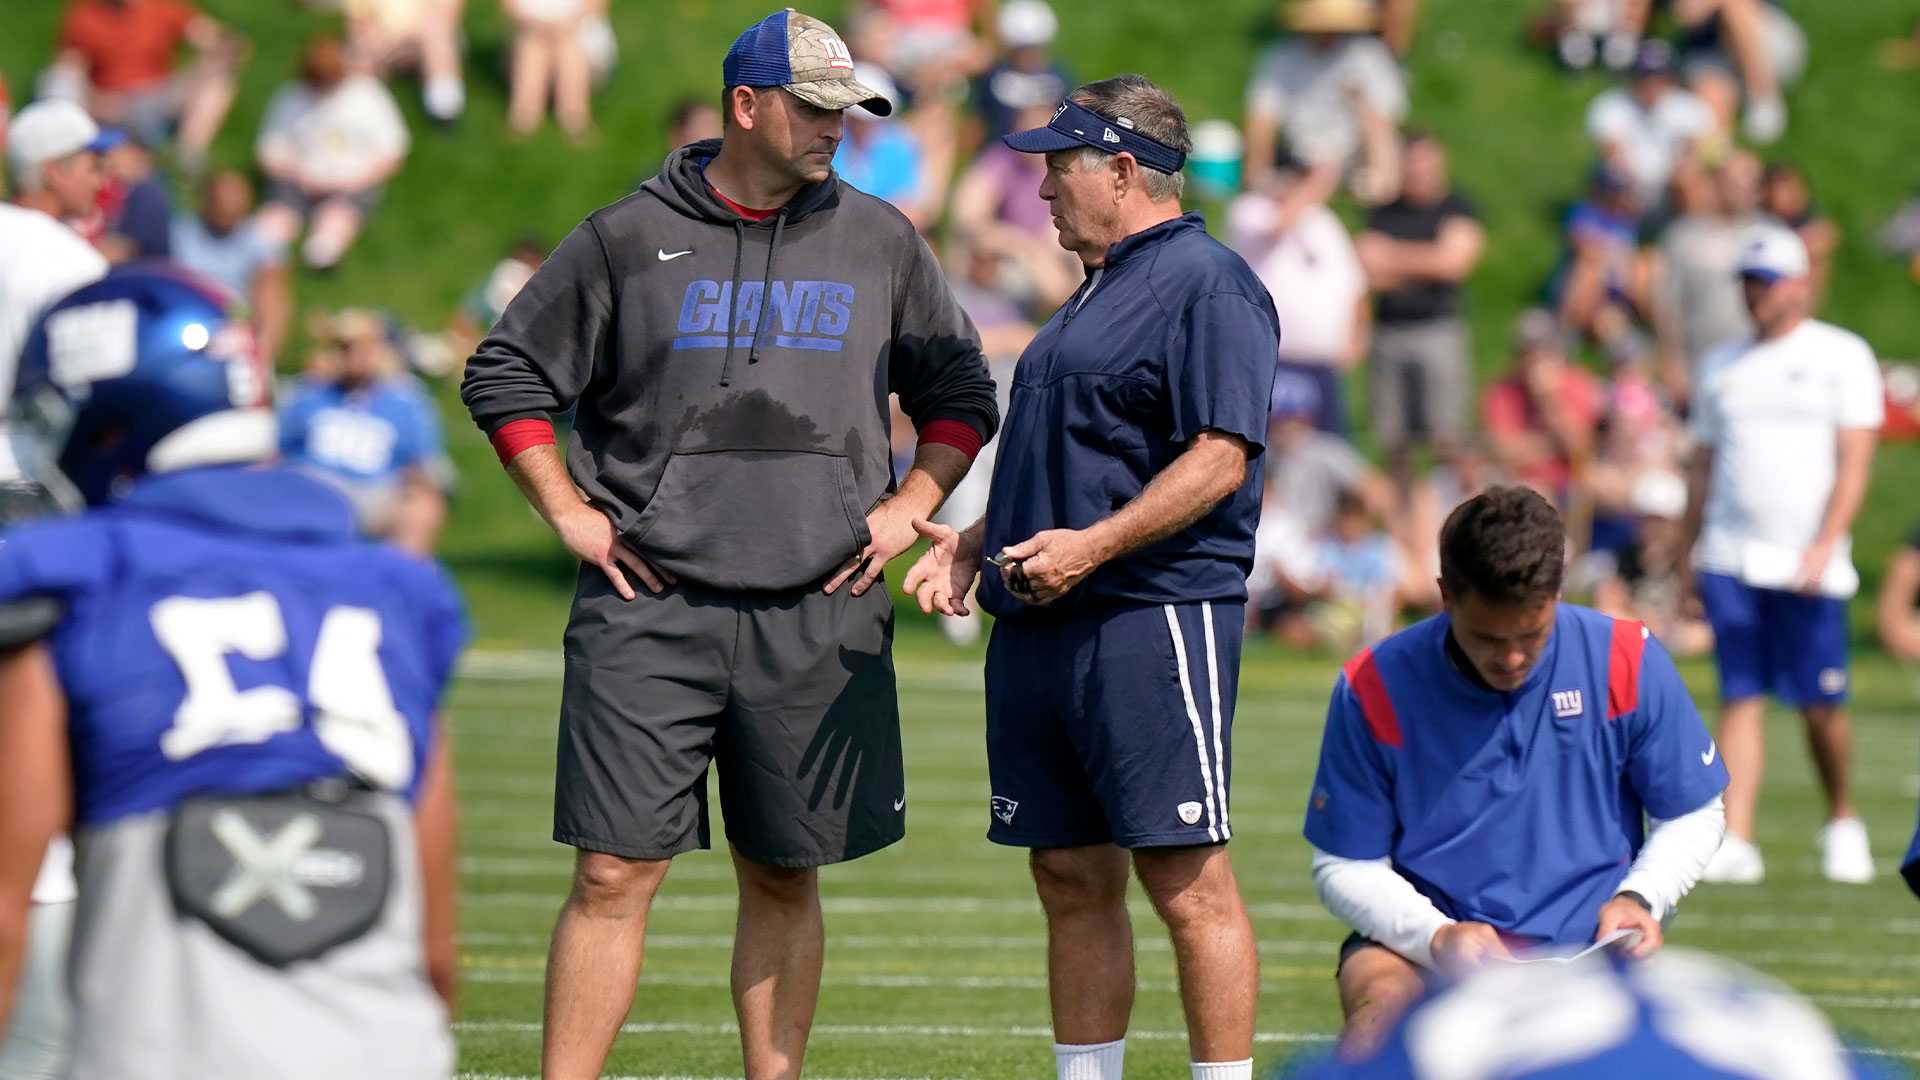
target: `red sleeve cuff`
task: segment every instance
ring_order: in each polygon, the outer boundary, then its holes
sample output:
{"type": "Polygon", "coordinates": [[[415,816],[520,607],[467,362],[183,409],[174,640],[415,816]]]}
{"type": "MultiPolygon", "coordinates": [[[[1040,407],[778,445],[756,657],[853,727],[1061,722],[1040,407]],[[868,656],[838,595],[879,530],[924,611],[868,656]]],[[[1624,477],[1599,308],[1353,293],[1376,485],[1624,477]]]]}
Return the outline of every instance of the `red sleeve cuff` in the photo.
{"type": "Polygon", "coordinates": [[[552,424],[548,419],[534,418],[523,418],[503,425],[492,434],[491,441],[496,453],[503,465],[531,447],[556,444],[556,438],[552,424]]]}
{"type": "Polygon", "coordinates": [[[948,446],[960,451],[971,461],[976,457],[983,445],[982,435],[966,422],[952,419],[939,419],[929,422],[919,435],[918,444],[922,446],[938,444],[948,446]]]}

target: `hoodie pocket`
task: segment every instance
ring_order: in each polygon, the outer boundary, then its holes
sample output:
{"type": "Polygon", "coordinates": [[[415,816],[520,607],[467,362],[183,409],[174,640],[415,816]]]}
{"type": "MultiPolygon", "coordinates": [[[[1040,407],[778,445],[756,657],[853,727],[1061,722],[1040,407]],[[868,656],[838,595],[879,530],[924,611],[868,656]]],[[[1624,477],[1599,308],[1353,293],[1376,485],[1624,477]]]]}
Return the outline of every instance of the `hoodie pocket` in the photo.
{"type": "Polygon", "coordinates": [[[847,457],[837,454],[754,450],[726,450],[672,454],[653,493],[628,537],[645,558],[678,577],[720,589],[747,591],[788,590],[818,582],[865,547],[871,539],[847,457]]]}

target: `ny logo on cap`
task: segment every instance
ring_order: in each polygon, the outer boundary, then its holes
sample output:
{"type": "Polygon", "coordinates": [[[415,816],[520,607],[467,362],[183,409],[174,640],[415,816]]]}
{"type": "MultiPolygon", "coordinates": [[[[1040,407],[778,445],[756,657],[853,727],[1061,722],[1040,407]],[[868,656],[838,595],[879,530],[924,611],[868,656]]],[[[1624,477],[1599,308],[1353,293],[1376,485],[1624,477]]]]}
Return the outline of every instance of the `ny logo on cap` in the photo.
{"type": "Polygon", "coordinates": [[[820,44],[825,56],[826,63],[829,68],[849,70],[853,70],[853,59],[847,45],[838,37],[829,34],[821,36],[820,44]]]}

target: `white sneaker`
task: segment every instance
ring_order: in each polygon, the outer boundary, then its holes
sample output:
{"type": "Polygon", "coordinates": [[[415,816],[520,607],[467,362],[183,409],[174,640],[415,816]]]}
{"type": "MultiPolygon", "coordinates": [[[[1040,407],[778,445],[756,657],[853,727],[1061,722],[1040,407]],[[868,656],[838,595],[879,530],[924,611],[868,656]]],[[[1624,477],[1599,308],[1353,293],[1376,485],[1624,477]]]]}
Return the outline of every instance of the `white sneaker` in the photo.
{"type": "Polygon", "coordinates": [[[1832,819],[1820,832],[1823,875],[1830,881],[1851,884],[1865,884],[1871,882],[1876,874],[1867,833],[1863,823],[1856,817],[1832,819]]]}
{"type": "Polygon", "coordinates": [[[972,646],[983,634],[983,619],[977,609],[970,609],[969,614],[963,617],[936,616],[939,627],[952,644],[962,647],[972,646]]]}
{"type": "Polygon", "coordinates": [[[1787,130],[1788,112],[1784,100],[1778,97],[1750,99],[1744,112],[1743,125],[1747,137],[1756,144],[1765,145],[1776,141],[1787,130]]]}
{"type": "Polygon", "coordinates": [[[1764,862],[1759,849],[1751,842],[1729,833],[1703,873],[1703,881],[1727,884],[1761,884],[1765,876],[1764,862]]]}

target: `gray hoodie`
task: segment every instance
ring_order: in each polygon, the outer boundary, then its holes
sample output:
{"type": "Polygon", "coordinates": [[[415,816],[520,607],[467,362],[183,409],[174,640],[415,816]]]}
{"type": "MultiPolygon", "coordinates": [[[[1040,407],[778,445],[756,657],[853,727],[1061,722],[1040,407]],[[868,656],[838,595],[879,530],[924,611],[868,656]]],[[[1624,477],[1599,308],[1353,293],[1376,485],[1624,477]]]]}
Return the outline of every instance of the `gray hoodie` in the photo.
{"type": "Polygon", "coordinates": [[[891,469],[889,392],[919,429],[940,419],[961,421],[989,440],[999,423],[995,394],[974,328],[954,298],[928,246],[897,210],[834,177],[803,189],[777,216],[761,224],[743,220],[718,199],[704,179],[704,168],[720,146],[714,140],[680,149],[634,194],[592,214],[568,235],[507,309],[469,362],[461,394],[477,424],[490,435],[509,422],[579,407],[566,458],[574,481],[644,558],[682,579],[733,591],[791,590],[815,584],[870,542],[864,515],[896,485],[891,469]]]}

